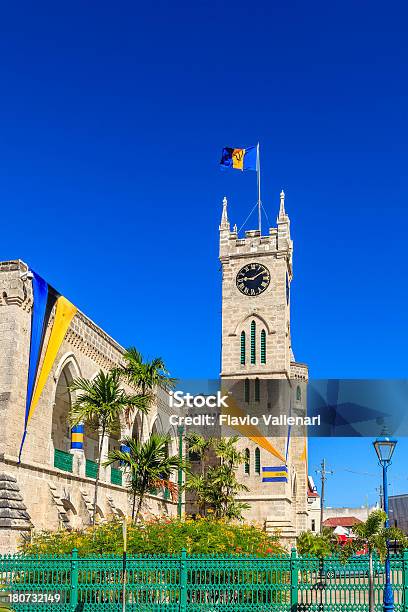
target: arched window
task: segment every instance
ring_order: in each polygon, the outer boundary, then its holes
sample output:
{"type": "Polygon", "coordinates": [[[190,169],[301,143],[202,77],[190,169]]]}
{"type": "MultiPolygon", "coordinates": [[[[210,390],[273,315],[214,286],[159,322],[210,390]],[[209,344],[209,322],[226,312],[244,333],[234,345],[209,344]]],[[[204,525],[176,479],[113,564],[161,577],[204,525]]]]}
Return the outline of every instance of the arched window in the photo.
{"type": "Polygon", "coordinates": [[[134,419],[132,430],[132,438],[136,439],[139,444],[142,440],[142,420],[140,414],[141,413],[137,413],[134,419]]]}
{"type": "Polygon", "coordinates": [[[246,448],[245,451],[245,455],[244,470],[245,474],[249,474],[250,472],[250,452],[248,448],[246,448]]]}
{"type": "Polygon", "coordinates": [[[266,334],[265,330],[261,330],[260,343],[260,352],[261,364],[266,364],[266,334]]]}
{"type": "Polygon", "coordinates": [[[301,390],[300,386],[297,386],[296,393],[296,401],[300,402],[301,400],[301,390]]]}
{"type": "Polygon", "coordinates": [[[245,365],[246,359],[246,335],[244,331],[242,331],[241,334],[241,354],[240,361],[241,365],[245,365]]]}
{"type": "Polygon", "coordinates": [[[244,392],[245,402],[248,403],[249,403],[250,399],[250,382],[248,378],[246,378],[244,384],[244,392]]]}
{"type": "Polygon", "coordinates": [[[257,447],[255,450],[255,472],[256,474],[260,474],[261,469],[260,460],[260,449],[257,447]]]}
{"type": "Polygon", "coordinates": [[[71,447],[71,431],[68,422],[68,415],[71,408],[71,398],[70,385],[73,379],[69,365],[66,365],[61,371],[56,388],[55,399],[52,416],[52,441],[55,449],[68,453],[71,447]]]}
{"type": "Polygon", "coordinates": [[[251,323],[251,337],[250,341],[251,347],[251,364],[255,364],[256,362],[256,324],[254,320],[251,323]]]}
{"type": "Polygon", "coordinates": [[[258,402],[260,401],[260,382],[259,378],[255,378],[255,401],[258,402]]]}

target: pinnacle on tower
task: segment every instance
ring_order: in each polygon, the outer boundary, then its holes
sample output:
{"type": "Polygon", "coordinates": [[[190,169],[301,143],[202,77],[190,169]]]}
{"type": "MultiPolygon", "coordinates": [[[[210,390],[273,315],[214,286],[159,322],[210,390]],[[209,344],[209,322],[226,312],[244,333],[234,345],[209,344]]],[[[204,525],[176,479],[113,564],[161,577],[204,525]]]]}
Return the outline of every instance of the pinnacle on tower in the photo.
{"type": "Polygon", "coordinates": [[[223,202],[223,208],[222,213],[220,226],[220,230],[225,229],[229,230],[230,228],[230,224],[228,219],[227,208],[227,199],[224,195],[223,202]]]}
{"type": "Polygon", "coordinates": [[[283,188],[280,194],[280,206],[278,219],[280,220],[285,218],[286,217],[285,206],[285,194],[283,190],[283,188]]]}

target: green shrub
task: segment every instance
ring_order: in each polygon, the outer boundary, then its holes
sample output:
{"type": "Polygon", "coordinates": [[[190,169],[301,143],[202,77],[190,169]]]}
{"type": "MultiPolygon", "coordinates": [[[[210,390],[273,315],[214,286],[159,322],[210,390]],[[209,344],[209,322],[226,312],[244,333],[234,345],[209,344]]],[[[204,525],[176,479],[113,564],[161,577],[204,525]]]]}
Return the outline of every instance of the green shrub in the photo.
{"type": "MultiPolygon", "coordinates": [[[[183,547],[191,554],[249,554],[261,556],[273,554],[280,554],[284,552],[279,543],[278,536],[271,536],[255,525],[234,523],[206,518],[180,520],[173,518],[161,517],[139,524],[128,522],[128,555],[139,554],[178,554],[183,547]]],[[[26,554],[69,554],[73,548],[77,548],[80,556],[104,554],[121,554],[123,545],[122,534],[122,522],[114,520],[83,530],[67,531],[63,530],[55,532],[46,531],[33,535],[31,542],[25,542],[20,550],[26,554]]]]}

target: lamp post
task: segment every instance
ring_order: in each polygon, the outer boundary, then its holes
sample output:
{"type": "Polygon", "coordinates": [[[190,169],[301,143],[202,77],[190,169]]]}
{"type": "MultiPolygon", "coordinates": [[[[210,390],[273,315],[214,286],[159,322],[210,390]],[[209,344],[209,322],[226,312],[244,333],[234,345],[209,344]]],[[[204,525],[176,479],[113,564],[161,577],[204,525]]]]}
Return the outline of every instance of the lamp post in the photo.
{"type": "Polygon", "coordinates": [[[178,471],[178,498],[177,515],[180,520],[182,516],[182,497],[183,475],[183,470],[182,466],[183,458],[183,436],[184,428],[182,425],[178,427],[179,445],[179,461],[180,463],[178,471]]]}
{"type": "MultiPolygon", "coordinates": [[[[391,459],[394,452],[397,440],[386,436],[381,436],[374,441],[373,444],[381,467],[383,471],[383,508],[386,515],[385,527],[389,528],[389,522],[388,515],[389,511],[388,506],[388,491],[387,470],[391,463],[391,459]]],[[[390,563],[389,544],[387,540],[387,553],[385,563],[385,582],[383,596],[383,611],[394,611],[394,601],[392,587],[390,577],[390,563]]]]}

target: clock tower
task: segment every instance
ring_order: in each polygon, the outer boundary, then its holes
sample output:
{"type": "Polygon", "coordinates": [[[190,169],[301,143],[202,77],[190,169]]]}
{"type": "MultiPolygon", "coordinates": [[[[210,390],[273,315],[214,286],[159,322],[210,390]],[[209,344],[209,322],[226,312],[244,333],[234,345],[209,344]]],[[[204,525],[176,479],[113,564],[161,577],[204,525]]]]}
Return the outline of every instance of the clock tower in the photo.
{"type": "MultiPolygon", "coordinates": [[[[224,197],[220,227],[220,259],[222,267],[222,351],[221,378],[225,387],[243,382],[247,414],[258,410],[262,386],[272,379],[284,381],[287,392],[284,399],[287,414],[300,415],[305,413],[306,386],[308,374],[307,365],[295,362],[292,350],[290,320],[290,288],[293,276],[292,258],[293,244],[290,235],[290,221],[285,209],[285,195],[282,190],[276,227],[270,228],[265,236],[258,230],[245,231],[245,237],[239,237],[236,225],[231,232],[226,199],[224,197]]],[[[279,437],[269,437],[264,445],[255,443],[252,439],[241,437],[237,443],[248,459],[240,468],[240,480],[248,489],[239,499],[251,505],[244,517],[263,523],[268,530],[278,529],[289,544],[302,531],[307,529],[307,439],[302,431],[293,428],[286,433],[279,430],[279,437]],[[274,471],[282,478],[273,478],[274,471]],[[266,472],[272,478],[264,478],[266,472]]],[[[269,397],[265,397],[264,407],[270,407],[269,397]]]]}

